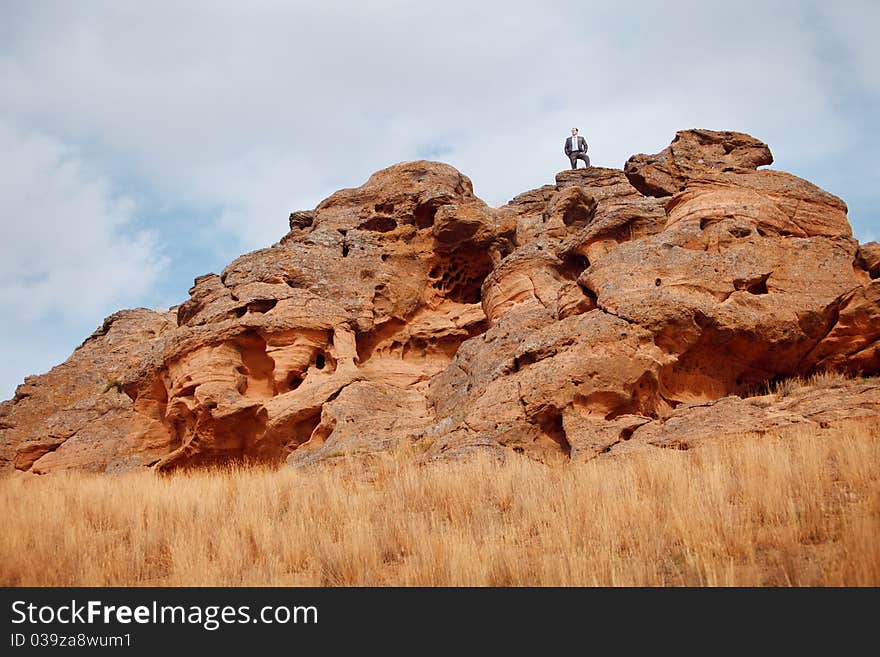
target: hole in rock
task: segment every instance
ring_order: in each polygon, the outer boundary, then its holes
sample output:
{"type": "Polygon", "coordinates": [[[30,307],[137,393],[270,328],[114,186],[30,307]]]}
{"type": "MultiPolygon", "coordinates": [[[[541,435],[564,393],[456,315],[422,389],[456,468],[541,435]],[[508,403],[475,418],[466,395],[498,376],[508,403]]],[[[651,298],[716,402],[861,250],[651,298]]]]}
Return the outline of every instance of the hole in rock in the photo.
{"type": "Polygon", "coordinates": [[[289,390],[296,390],[300,386],[304,379],[297,373],[292,375],[289,381],[289,390]]]}
{"type": "Polygon", "coordinates": [[[397,222],[391,217],[381,215],[377,215],[359,225],[360,229],[373,231],[376,232],[390,232],[397,228],[397,222]]]}
{"type": "Polygon", "coordinates": [[[536,352],[528,351],[517,357],[515,357],[514,362],[517,372],[522,368],[537,362],[547,356],[536,352]]]}
{"type": "Polygon", "coordinates": [[[660,278],[656,278],[654,284],[658,287],[661,285],[662,281],[660,278]]]}
{"type": "Polygon", "coordinates": [[[563,223],[567,226],[586,226],[589,221],[589,214],[587,208],[580,204],[573,204],[564,210],[563,215],[563,223]]]}
{"type": "Polygon", "coordinates": [[[518,454],[523,454],[525,450],[524,449],[523,447],[517,446],[513,448],[513,451],[518,454]]]}
{"type": "Polygon", "coordinates": [[[752,233],[751,229],[745,226],[739,225],[729,227],[727,232],[734,237],[739,238],[748,237],[752,233]]]}
{"type": "Polygon", "coordinates": [[[583,284],[579,283],[582,291],[585,296],[592,300],[593,304],[598,305],[598,296],[596,292],[592,289],[583,284]]]}
{"type": "Polygon", "coordinates": [[[247,313],[247,306],[239,306],[238,308],[234,308],[225,314],[228,317],[244,317],[247,313]]]}
{"type": "Polygon", "coordinates": [[[555,408],[542,412],[536,417],[538,425],[543,433],[559,446],[560,449],[569,459],[571,454],[571,446],[567,438],[566,432],[563,427],[563,420],[561,412],[555,408]]]}
{"type": "Polygon", "coordinates": [[[746,291],[751,294],[758,295],[768,294],[767,281],[770,275],[769,273],[761,276],[745,279],[734,279],[734,289],[740,291],[746,291]]]}
{"type": "Polygon", "coordinates": [[[709,227],[717,223],[720,220],[716,217],[704,217],[700,219],[699,226],[701,231],[705,230],[709,227]]]}
{"type": "Polygon", "coordinates": [[[294,450],[309,440],[320,422],[320,408],[316,413],[299,421],[293,426],[292,434],[287,445],[290,450],[294,450]]]}
{"type": "Polygon", "coordinates": [[[758,281],[748,286],[746,289],[749,293],[756,295],[767,294],[768,290],[766,283],[766,279],[758,281]]]}
{"type": "Polygon", "coordinates": [[[276,392],[273,375],[275,368],[275,361],[268,355],[265,340],[256,331],[249,331],[239,336],[235,340],[239,349],[246,378],[246,383],[242,394],[249,397],[266,398],[274,396],[276,392]]]}
{"type": "Polygon", "coordinates": [[[250,302],[247,306],[248,311],[259,313],[265,313],[273,309],[277,305],[278,301],[274,299],[267,299],[265,300],[257,300],[250,302]]]}
{"type": "Polygon", "coordinates": [[[418,204],[414,211],[414,217],[417,227],[420,229],[428,228],[433,226],[437,210],[437,206],[431,201],[418,204]]]}
{"type": "Polygon", "coordinates": [[[484,281],[492,269],[492,262],[490,257],[486,252],[475,249],[458,249],[445,260],[435,264],[430,271],[429,277],[432,281],[432,287],[445,298],[461,303],[473,304],[481,302],[481,288],[484,281]]]}
{"type": "Polygon", "coordinates": [[[315,364],[316,368],[320,370],[324,368],[326,363],[325,354],[318,354],[316,358],[315,364]]]}
{"type": "Polygon", "coordinates": [[[349,248],[347,244],[343,244],[342,247],[342,257],[347,257],[349,253],[349,248]]]}
{"type": "Polygon", "coordinates": [[[383,262],[387,261],[388,257],[388,254],[383,253],[380,257],[381,261],[383,262]]]}
{"type": "Polygon", "coordinates": [[[572,280],[576,280],[586,269],[590,267],[590,262],[585,256],[575,253],[569,253],[561,256],[562,265],[556,268],[566,279],[572,280]]]}
{"type": "Polygon", "coordinates": [[[375,204],[374,208],[376,212],[386,214],[391,214],[394,210],[394,203],[379,203],[375,204]]]}

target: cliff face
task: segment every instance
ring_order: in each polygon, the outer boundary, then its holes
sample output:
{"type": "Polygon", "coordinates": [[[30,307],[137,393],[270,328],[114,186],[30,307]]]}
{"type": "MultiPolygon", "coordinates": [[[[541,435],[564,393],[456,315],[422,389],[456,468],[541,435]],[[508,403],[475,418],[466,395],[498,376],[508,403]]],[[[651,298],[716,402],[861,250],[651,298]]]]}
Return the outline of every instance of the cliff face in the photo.
{"type": "Polygon", "coordinates": [[[166,313],[136,310],[113,314],[67,361],[43,376],[30,377],[0,409],[0,469],[45,473],[71,468],[106,472],[147,466],[162,470],[240,458],[301,464],[349,453],[370,453],[406,440],[418,444],[418,458],[457,457],[486,449],[503,457],[519,452],[544,461],[580,460],[654,446],[686,447],[703,438],[800,422],[824,425],[840,418],[880,416],[880,382],[842,383],[820,394],[801,392],[782,399],[747,396],[767,381],[824,370],[880,374],[880,247],[853,240],[843,201],[790,174],[756,168],[773,162],[768,146],[742,133],[688,130],[658,155],[633,155],[623,170],[596,168],[560,172],[554,184],[526,192],[496,210],[474,196],[470,180],[448,165],[424,161],[403,163],[375,173],[361,188],[338,191],[312,210],[292,213],[289,233],[277,245],[239,257],[222,272],[198,277],[186,302],[166,313]]]}

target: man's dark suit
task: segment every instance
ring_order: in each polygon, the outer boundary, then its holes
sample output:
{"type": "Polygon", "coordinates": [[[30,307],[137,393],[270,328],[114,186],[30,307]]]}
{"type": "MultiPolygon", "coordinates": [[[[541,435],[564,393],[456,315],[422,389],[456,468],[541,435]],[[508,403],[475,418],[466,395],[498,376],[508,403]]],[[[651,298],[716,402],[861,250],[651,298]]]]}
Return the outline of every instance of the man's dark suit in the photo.
{"type": "Polygon", "coordinates": [[[585,162],[586,167],[590,167],[590,160],[586,153],[588,146],[585,140],[582,136],[577,136],[577,140],[574,149],[572,143],[573,137],[568,137],[565,142],[565,153],[569,158],[573,169],[577,168],[577,160],[580,159],[585,162]]]}

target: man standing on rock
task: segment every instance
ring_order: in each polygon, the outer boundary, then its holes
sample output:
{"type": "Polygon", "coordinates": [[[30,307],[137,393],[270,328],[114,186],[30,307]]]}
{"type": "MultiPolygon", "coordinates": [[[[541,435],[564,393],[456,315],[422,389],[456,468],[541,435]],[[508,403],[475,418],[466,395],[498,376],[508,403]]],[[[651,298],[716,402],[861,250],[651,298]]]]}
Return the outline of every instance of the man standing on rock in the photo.
{"type": "Polygon", "coordinates": [[[577,160],[580,159],[584,161],[586,167],[590,167],[590,159],[587,155],[588,146],[584,138],[578,135],[578,128],[572,128],[571,133],[572,136],[566,139],[564,149],[566,154],[570,160],[572,169],[577,169],[577,160]]]}

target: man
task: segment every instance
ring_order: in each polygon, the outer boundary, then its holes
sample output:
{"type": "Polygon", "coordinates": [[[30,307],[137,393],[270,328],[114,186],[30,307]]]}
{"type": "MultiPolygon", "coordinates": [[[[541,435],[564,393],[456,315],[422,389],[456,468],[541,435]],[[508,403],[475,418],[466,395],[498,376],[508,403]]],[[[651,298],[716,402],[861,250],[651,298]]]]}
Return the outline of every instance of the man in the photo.
{"type": "Polygon", "coordinates": [[[586,167],[590,167],[590,159],[586,154],[588,146],[584,138],[578,135],[578,129],[574,127],[571,131],[571,137],[567,138],[565,142],[565,153],[570,159],[572,169],[577,169],[577,160],[580,159],[584,161],[586,167]]]}

